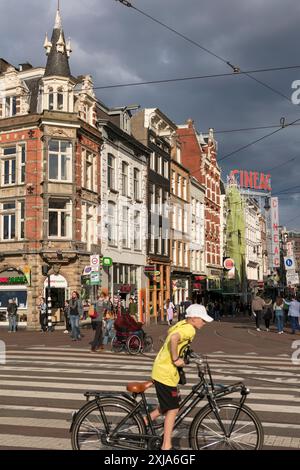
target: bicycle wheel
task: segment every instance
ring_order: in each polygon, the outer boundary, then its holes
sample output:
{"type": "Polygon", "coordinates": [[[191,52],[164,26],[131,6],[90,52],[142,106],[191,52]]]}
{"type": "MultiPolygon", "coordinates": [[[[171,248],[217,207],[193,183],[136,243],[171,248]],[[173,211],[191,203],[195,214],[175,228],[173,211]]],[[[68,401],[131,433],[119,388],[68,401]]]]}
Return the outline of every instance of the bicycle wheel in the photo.
{"type": "Polygon", "coordinates": [[[123,344],[117,337],[116,335],[115,335],[112,340],[111,345],[111,350],[114,352],[118,353],[122,351],[124,345],[123,344]]]}
{"type": "Polygon", "coordinates": [[[133,335],[129,337],[126,344],[128,352],[133,355],[137,354],[141,351],[142,343],[140,338],[136,335],[133,335]]]}
{"type": "Polygon", "coordinates": [[[147,449],[147,443],[144,438],[138,436],[142,434],[146,434],[145,424],[142,418],[139,414],[131,416],[121,427],[115,437],[110,435],[116,427],[130,412],[134,406],[121,398],[116,397],[112,398],[108,397],[104,397],[93,401],[83,407],[76,417],[73,427],[71,436],[72,450],[105,450],[117,448],[120,449],[147,449]]]}
{"type": "Polygon", "coordinates": [[[148,353],[146,352],[151,352],[153,349],[153,338],[150,336],[146,335],[143,341],[143,352],[148,353]]]}
{"type": "Polygon", "coordinates": [[[238,403],[227,401],[229,402],[218,403],[218,407],[219,417],[225,429],[225,434],[222,428],[215,413],[209,405],[205,406],[195,417],[192,423],[190,433],[190,439],[192,448],[196,450],[258,450],[262,448],[264,439],[264,432],[260,421],[256,414],[247,406],[243,405],[239,412],[235,423],[236,414],[240,407],[238,403]]]}

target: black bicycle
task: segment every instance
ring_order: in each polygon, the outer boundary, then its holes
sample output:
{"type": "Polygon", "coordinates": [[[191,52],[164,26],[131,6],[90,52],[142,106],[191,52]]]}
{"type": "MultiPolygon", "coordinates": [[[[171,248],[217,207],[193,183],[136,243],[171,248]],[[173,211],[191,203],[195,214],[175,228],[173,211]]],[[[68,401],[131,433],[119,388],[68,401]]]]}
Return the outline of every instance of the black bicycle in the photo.
{"type": "MultiPolygon", "coordinates": [[[[185,356],[187,363],[191,357],[197,364],[199,380],[181,403],[175,423],[174,430],[186,419],[202,400],[207,399],[207,404],[196,412],[189,425],[188,438],[188,446],[195,450],[258,450],[262,448],[264,439],[264,432],[260,421],[256,414],[244,403],[250,391],[242,382],[227,386],[214,384],[207,359],[198,355],[187,348],[185,356]],[[237,400],[223,397],[239,391],[241,397],[237,400]]],[[[144,392],[152,386],[152,382],[127,383],[127,393],[85,392],[87,403],[74,413],[70,430],[71,434],[72,448],[76,450],[99,450],[116,449],[157,450],[161,448],[163,437],[163,423],[157,425],[151,419],[148,403],[144,392]],[[146,428],[144,417],[145,415],[149,424],[146,428]]]]}

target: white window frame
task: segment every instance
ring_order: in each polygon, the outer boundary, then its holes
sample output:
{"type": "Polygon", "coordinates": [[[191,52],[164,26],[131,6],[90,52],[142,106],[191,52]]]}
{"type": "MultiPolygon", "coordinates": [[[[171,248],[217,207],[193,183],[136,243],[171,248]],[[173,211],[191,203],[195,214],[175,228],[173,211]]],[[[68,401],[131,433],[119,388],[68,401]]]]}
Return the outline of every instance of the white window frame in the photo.
{"type": "Polygon", "coordinates": [[[122,247],[125,248],[130,248],[129,231],[129,209],[127,206],[123,205],[122,208],[122,247]]]}
{"type": "Polygon", "coordinates": [[[90,251],[92,244],[96,244],[97,240],[97,210],[95,205],[88,202],[82,202],[82,238],[81,236],[83,242],[87,243],[87,250],[90,251]]]}
{"type": "Polygon", "coordinates": [[[117,232],[116,228],[117,212],[117,206],[115,202],[113,201],[108,201],[107,218],[107,235],[108,245],[111,246],[116,246],[117,244],[117,232]],[[110,213],[110,208],[114,208],[113,209],[112,213],[110,213]],[[110,233],[111,233],[111,238],[110,240],[109,236],[110,233]],[[111,228],[111,232],[110,231],[110,227],[111,228]]]}
{"type": "Polygon", "coordinates": [[[20,185],[25,183],[26,153],[26,143],[20,143],[12,145],[3,147],[0,148],[1,168],[1,186],[4,187],[20,185]],[[5,183],[5,163],[7,160],[9,162],[8,175],[8,181],[9,182],[5,183]],[[5,155],[5,149],[14,149],[14,153],[12,153],[5,155]],[[13,172],[13,161],[15,167],[13,172]],[[14,180],[12,177],[14,174],[14,180]]]}
{"type": "Polygon", "coordinates": [[[134,214],[134,250],[139,251],[141,251],[142,247],[141,246],[141,212],[135,209],[134,214]]]}
{"type": "Polygon", "coordinates": [[[67,239],[71,238],[72,216],[72,204],[70,200],[66,199],[54,198],[49,198],[48,215],[48,239],[67,239]],[[50,213],[57,213],[57,235],[50,234],[50,213]],[[61,202],[65,202],[65,208],[51,208],[50,206],[53,201],[61,202]],[[65,225],[66,231],[65,235],[62,235],[62,215],[65,214],[65,225]]]}
{"type": "Polygon", "coordinates": [[[82,154],[82,186],[90,191],[97,192],[97,155],[91,151],[87,149],[83,149],[82,154]]]}
{"type": "Polygon", "coordinates": [[[134,198],[137,202],[138,201],[141,199],[140,191],[141,193],[141,172],[138,168],[134,168],[133,170],[134,178],[134,198]]]}
{"type": "Polygon", "coordinates": [[[122,160],[121,166],[122,184],[122,196],[128,197],[129,193],[129,170],[129,165],[127,162],[123,161],[122,160]]]}
{"type": "Polygon", "coordinates": [[[72,182],[72,152],[73,146],[71,141],[67,140],[51,139],[48,146],[48,175],[49,181],[59,181],[65,183],[72,182]],[[57,158],[57,177],[50,177],[50,167],[51,155],[56,156],[57,158]],[[66,161],[66,178],[62,180],[62,167],[63,157],[66,161]],[[50,150],[51,142],[58,142],[58,151],[54,150],[50,150]],[[61,149],[62,143],[69,144],[66,152],[63,152],[61,149]]]}
{"type": "Polygon", "coordinates": [[[107,161],[107,189],[110,190],[116,190],[116,158],[113,154],[109,153],[108,152],[107,161]],[[110,163],[110,158],[111,160],[111,166],[110,163]]]}
{"type": "Polygon", "coordinates": [[[16,201],[3,201],[1,204],[1,240],[7,242],[16,240],[18,231],[17,230],[17,205],[16,201]],[[4,231],[5,225],[5,218],[7,218],[8,224],[8,237],[5,237],[4,231]],[[6,205],[14,205],[14,207],[9,208],[5,208],[6,205]],[[14,226],[14,236],[12,236],[12,226],[14,226]]]}
{"type": "Polygon", "coordinates": [[[9,96],[5,96],[2,101],[3,115],[4,118],[7,118],[12,117],[17,115],[17,105],[16,100],[17,102],[17,96],[15,95],[11,95],[9,96]]]}

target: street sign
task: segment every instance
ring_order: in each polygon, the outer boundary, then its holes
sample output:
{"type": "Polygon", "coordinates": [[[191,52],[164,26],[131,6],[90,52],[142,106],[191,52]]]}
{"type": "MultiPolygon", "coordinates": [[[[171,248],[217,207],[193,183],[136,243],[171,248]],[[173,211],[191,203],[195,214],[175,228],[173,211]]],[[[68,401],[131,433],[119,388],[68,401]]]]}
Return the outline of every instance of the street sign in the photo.
{"type": "Polygon", "coordinates": [[[90,265],[93,267],[97,267],[95,266],[99,267],[100,263],[100,256],[98,255],[91,255],[90,258],[90,265]]]}
{"type": "Polygon", "coordinates": [[[98,272],[91,272],[90,275],[90,284],[93,285],[99,285],[100,283],[100,276],[98,272]]]}
{"type": "Polygon", "coordinates": [[[108,257],[103,257],[102,260],[102,265],[105,267],[111,267],[113,265],[113,261],[112,258],[108,257]]]}
{"type": "Polygon", "coordinates": [[[288,270],[294,270],[295,268],[294,258],[292,257],[284,257],[284,261],[285,269],[288,270]]]}
{"type": "Polygon", "coordinates": [[[294,273],[287,272],[286,277],[288,286],[289,285],[298,285],[299,283],[299,277],[298,273],[292,272],[294,273]]]}
{"type": "Polygon", "coordinates": [[[83,275],[90,275],[91,271],[92,271],[92,267],[90,266],[85,266],[83,273],[83,275]]]}

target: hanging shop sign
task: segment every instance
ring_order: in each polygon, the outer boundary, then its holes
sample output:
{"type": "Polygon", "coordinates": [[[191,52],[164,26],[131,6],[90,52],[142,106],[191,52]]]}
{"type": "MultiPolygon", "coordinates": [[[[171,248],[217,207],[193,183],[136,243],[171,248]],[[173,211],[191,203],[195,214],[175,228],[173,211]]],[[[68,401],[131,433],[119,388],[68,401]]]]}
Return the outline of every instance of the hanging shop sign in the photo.
{"type": "Polygon", "coordinates": [[[235,264],[233,259],[228,257],[223,259],[223,265],[224,269],[228,271],[234,268],[235,264]]]}
{"type": "Polygon", "coordinates": [[[272,197],[271,200],[271,225],[272,247],[272,268],[279,268],[280,266],[280,247],[279,242],[280,244],[279,227],[279,210],[278,197],[272,197]]]}
{"type": "Polygon", "coordinates": [[[258,172],[254,171],[250,171],[235,169],[230,172],[229,180],[237,183],[240,188],[247,188],[271,192],[271,175],[258,172]]]}

